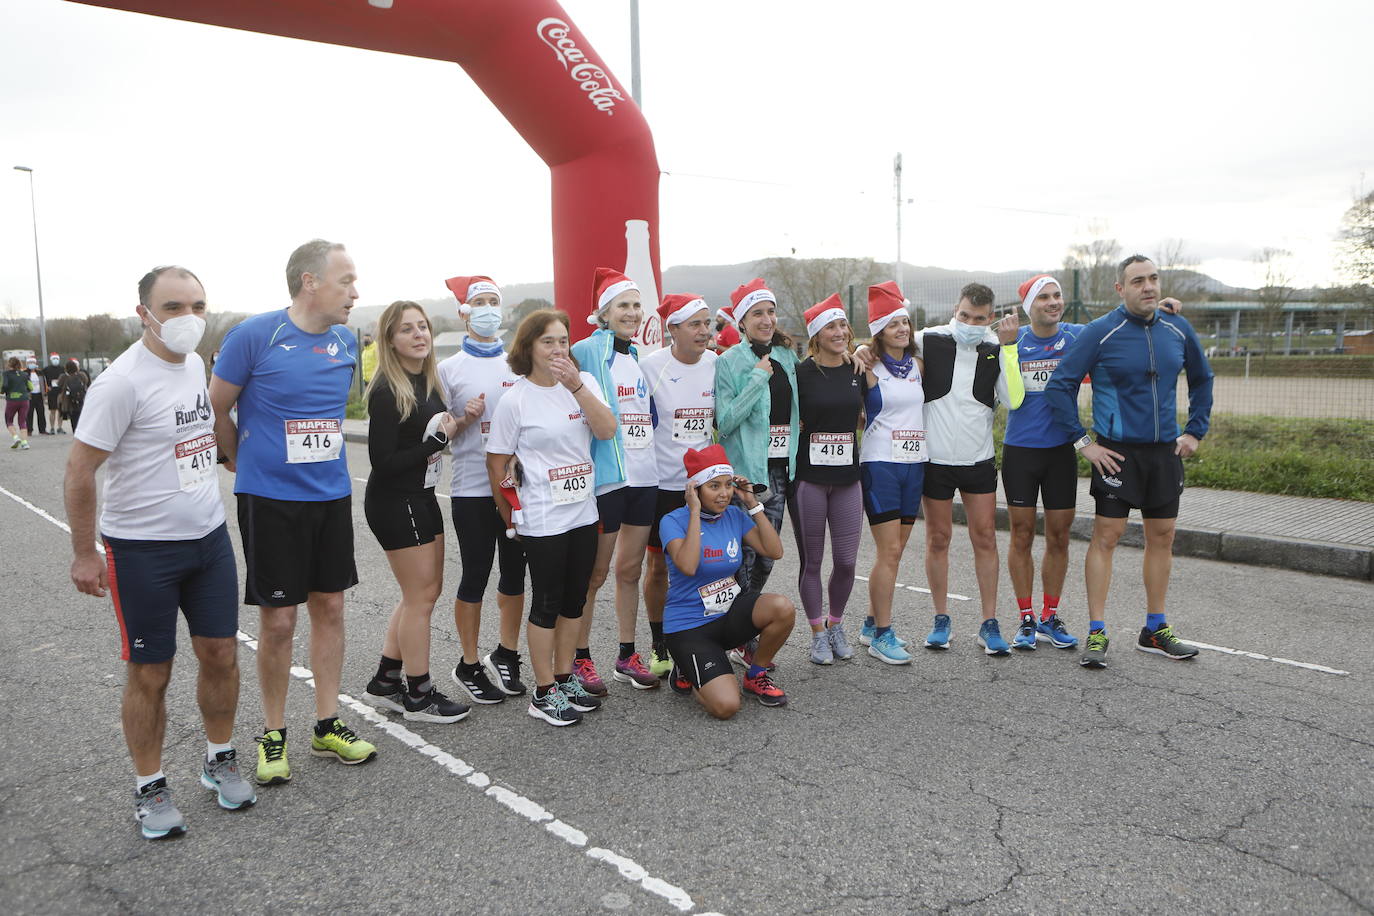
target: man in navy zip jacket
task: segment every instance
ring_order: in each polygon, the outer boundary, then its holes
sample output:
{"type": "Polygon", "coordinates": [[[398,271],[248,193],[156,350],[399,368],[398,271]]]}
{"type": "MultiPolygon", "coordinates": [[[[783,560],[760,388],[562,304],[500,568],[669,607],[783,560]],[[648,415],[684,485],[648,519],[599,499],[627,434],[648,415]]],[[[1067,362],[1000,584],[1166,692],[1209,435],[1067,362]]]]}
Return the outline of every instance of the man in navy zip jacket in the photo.
{"type": "Polygon", "coordinates": [[[1184,476],[1182,459],[1193,454],[1207,431],[1212,403],[1213,376],[1195,331],[1184,318],[1159,311],[1159,272],[1152,259],[1135,254],[1120,263],[1116,288],[1124,304],[1086,326],[1068,356],[1061,360],[1046,386],[1045,395],[1057,426],[1072,437],[1075,446],[1094,467],[1090,490],[1096,502],[1093,536],[1085,562],[1085,581],[1091,622],[1081,665],[1103,668],[1108,644],[1104,611],[1111,578],[1113,555],[1131,508],[1141,509],[1145,537],[1144,578],[1148,615],[1136,645],[1140,650],[1179,660],[1194,657],[1198,650],[1179,641],[1165,620],[1165,604],[1172,561],[1172,546],[1184,476]],[[1084,374],[1092,374],[1094,438],[1086,434],[1078,418],[1077,393],[1084,374]],[[1186,429],[1179,431],[1176,405],[1179,372],[1187,373],[1189,406],[1186,429]]]}

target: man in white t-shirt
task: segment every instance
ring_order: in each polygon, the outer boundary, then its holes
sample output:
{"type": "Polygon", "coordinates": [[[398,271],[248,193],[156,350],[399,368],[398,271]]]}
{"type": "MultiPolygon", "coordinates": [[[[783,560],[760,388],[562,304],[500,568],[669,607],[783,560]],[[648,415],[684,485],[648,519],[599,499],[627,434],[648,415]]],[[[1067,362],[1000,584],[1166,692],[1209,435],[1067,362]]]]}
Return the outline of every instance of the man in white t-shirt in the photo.
{"type": "Polygon", "coordinates": [[[208,742],[200,782],[216,793],[219,806],[233,811],[257,801],[251,785],[241,777],[231,742],[239,689],[237,572],[217,479],[215,435],[203,361],[194,351],[205,328],[206,295],[196,276],[182,267],[160,267],[140,280],[138,314],[144,319],[144,335],[102,373],[86,395],[85,417],[68,456],[64,497],[74,548],[71,579],[81,592],[102,598],[110,592],[121,633],[121,656],[128,664],[122,711],[123,732],[136,770],[135,816],[146,838],[156,839],[185,833],[185,822],[172,800],[160,763],[166,722],[165,697],[174,657],[178,608],[185,615],[199,667],[197,695],[208,742]],[[106,468],[100,528],[105,556],[102,560],[95,542],[96,470],[106,468]]]}
{"type": "Polygon", "coordinates": [[[714,364],[718,354],[709,350],[713,335],[713,321],[709,307],[701,297],[689,294],[672,294],[665,296],[659,313],[672,345],[649,354],[639,364],[648,389],[654,426],[654,450],[658,473],[658,488],[653,522],[649,536],[647,575],[643,587],[644,601],[653,639],[650,672],[661,678],[670,672],[672,663],[664,643],[663,619],[668,587],[668,574],[658,525],[667,514],[685,505],[686,475],[682,458],[689,449],[702,449],[712,442],[714,427],[714,364]]]}

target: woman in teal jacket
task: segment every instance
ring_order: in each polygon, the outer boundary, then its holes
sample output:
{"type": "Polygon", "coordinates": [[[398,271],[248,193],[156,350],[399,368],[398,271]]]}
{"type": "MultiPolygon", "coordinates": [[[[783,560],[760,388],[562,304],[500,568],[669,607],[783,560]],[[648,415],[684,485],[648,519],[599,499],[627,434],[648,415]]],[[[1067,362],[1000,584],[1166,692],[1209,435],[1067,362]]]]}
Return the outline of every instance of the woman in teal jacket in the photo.
{"type": "MultiPolygon", "coordinates": [[[[796,381],[797,356],[790,338],[778,329],[775,297],[760,277],[734,290],[730,318],[739,326],[741,342],[727,349],[715,362],[715,417],[720,440],[735,471],[756,484],[765,483],[769,491],[760,497],[768,518],[780,533],[786,496],[795,466],[798,435],[798,405],[796,381]]],[[[774,563],[745,546],[737,578],[744,589],[762,590],[774,563]]]]}
{"type": "MultiPolygon", "coordinates": [[[[615,554],[616,609],[619,635],[619,650],[612,677],[637,689],[657,688],[660,682],[634,649],[640,579],[656,503],[658,478],[653,445],[653,424],[649,393],[638,363],[638,351],[631,342],[643,320],[640,289],[620,271],[598,267],[594,276],[593,309],[587,320],[598,328],[571,348],[580,368],[594,376],[617,422],[617,436],[592,442],[599,524],[599,542],[578,638],[573,671],[585,690],[595,696],[605,696],[608,691],[589,654],[589,636],[597,594],[607,578],[615,554]]],[[[655,646],[662,642],[661,633],[655,632],[655,646]]]]}

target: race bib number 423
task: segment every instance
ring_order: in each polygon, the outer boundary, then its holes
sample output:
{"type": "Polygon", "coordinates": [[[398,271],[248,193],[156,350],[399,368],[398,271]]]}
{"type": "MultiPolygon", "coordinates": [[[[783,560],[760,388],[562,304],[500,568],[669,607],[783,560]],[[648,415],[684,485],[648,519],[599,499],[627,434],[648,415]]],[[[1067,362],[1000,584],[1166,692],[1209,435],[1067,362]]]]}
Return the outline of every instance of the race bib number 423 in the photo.
{"type": "Polygon", "coordinates": [[[288,463],[312,463],[336,460],[342,456],[343,439],[340,419],[303,419],[285,421],[286,454],[288,463]]]}
{"type": "Polygon", "coordinates": [[[577,503],[587,499],[592,490],[593,465],[589,462],[549,469],[548,474],[552,502],[557,505],[577,503]]]}
{"type": "Polygon", "coordinates": [[[710,438],[710,432],[713,421],[713,409],[708,407],[701,408],[680,408],[674,411],[672,437],[675,442],[700,442],[710,438]]]}
{"type": "Polygon", "coordinates": [[[217,461],[216,440],[214,434],[205,434],[186,441],[176,443],[174,453],[181,491],[189,490],[214,477],[214,469],[217,461]]]}

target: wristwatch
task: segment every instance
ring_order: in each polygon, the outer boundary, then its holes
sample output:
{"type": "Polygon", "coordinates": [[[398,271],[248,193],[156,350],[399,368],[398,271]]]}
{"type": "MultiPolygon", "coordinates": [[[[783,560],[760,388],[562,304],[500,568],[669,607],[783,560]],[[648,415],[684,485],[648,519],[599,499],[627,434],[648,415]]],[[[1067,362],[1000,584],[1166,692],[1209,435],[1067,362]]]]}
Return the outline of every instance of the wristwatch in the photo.
{"type": "Polygon", "coordinates": [[[1081,438],[1073,442],[1073,446],[1076,450],[1080,451],[1093,443],[1092,438],[1086,434],[1081,438]]]}
{"type": "Polygon", "coordinates": [[[764,511],[765,506],[761,503],[757,503],[748,510],[748,515],[752,517],[764,511]]]}

